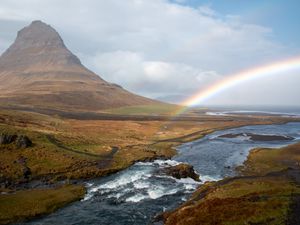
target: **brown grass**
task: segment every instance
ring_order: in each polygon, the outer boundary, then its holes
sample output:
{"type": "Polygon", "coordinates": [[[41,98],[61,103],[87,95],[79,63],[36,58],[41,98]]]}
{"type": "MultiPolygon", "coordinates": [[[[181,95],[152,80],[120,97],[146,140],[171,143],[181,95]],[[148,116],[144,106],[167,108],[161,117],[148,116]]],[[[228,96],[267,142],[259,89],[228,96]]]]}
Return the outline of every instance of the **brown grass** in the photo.
{"type": "Polygon", "coordinates": [[[300,143],[296,143],[279,149],[273,149],[265,148],[255,149],[251,151],[246,161],[243,166],[239,169],[242,174],[247,175],[264,175],[268,173],[273,172],[280,171],[289,168],[300,169],[300,143]]]}
{"type": "Polygon", "coordinates": [[[291,200],[291,194],[300,193],[300,188],[286,178],[282,177],[278,178],[274,177],[266,177],[264,178],[235,179],[223,185],[217,183],[213,184],[207,184],[207,187],[203,187],[197,191],[189,201],[178,209],[170,213],[165,214],[165,225],[186,225],[184,224],[194,225],[198,224],[205,225],[218,224],[222,225],[243,224],[267,224],[274,225],[285,224],[291,200]]]}
{"type": "Polygon", "coordinates": [[[52,189],[43,189],[20,191],[16,192],[12,194],[4,194],[0,195],[0,224],[5,224],[13,222],[18,222],[22,221],[38,216],[50,213],[63,206],[74,201],[81,199],[85,195],[85,190],[83,186],[75,185],[70,185],[52,189]]]}

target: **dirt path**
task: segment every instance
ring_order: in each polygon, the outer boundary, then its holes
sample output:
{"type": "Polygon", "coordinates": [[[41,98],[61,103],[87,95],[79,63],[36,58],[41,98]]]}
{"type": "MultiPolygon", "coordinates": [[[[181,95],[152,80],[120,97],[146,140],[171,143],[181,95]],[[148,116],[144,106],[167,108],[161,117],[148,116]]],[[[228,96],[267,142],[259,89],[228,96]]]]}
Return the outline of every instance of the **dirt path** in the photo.
{"type": "Polygon", "coordinates": [[[78,150],[68,147],[64,145],[52,135],[46,135],[46,137],[50,143],[51,143],[59,148],[75,153],[86,156],[94,157],[98,158],[102,156],[96,155],[98,154],[89,153],[78,150]]]}
{"type": "Polygon", "coordinates": [[[111,163],[115,154],[118,152],[119,148],[117,147],[112,147],[112,150],[106,155],[99,155],[91,153],[85,152],[68,147],[64,145],[52,135],[46,135],[46,137],[50,143],[51,143],[57,147],[65,150],[68,151],[85,156],[96,158],[98,168],[103,169],[104,169],[111,165],[111,163]]]}

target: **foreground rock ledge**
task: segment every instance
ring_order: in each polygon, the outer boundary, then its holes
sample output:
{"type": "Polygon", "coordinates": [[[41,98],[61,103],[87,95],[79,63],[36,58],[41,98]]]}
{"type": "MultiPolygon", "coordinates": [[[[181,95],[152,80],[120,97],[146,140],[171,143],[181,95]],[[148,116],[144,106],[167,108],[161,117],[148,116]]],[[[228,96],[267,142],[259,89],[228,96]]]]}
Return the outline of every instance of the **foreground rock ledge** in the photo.
{"type": "Polygon", "coordinates": [[[191,178],[196,181],[200,181],[199,175],[195,172],[193,166],[192,166],[188,164],[181,163],[181,164],[174,166],[168,167],[163,169],[162,172],[177,179],[186,178],[191,178]]]}
{"type": "Polygon", "coordinates": [[[1,134],[0,135],[0,145],[6,145],[8,144],[15,143],[16,147],[19,148],[26,148],[31,147],[33,143],[32,142],[26,135],[20,135],[12,134],[14,135],[3,133],[1,134]]]}

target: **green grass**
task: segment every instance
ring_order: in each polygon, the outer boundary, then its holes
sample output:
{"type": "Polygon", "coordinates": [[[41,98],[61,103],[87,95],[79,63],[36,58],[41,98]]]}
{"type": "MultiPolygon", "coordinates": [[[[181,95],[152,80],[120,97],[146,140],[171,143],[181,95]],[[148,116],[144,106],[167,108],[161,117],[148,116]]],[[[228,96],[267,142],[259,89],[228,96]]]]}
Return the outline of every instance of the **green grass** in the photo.
{"type": "Polygon", "coordinates": [[[18,222],[26,220],[34,217],[39,216],[50,213],[67,204],[80,199],[84,196],[85,192],[85,188],[80,185],[70,185],[52,189],[41,189],[21,191],[11,194],[5,194],[0,195],[0,224],[6,224],[14,222],[18,222]]]}
{"type": "Polygon", "coordinates": [[[245,163],[240,169],[241,173],[245,175],[264,175],[268,173],[273,172],[280,171],[289,168],[298,168],[300,165],[300,143],[296,143],[279,149],[271,149],[267,148],[255,149],[251,151],[245,163]]]}
{"type": "Polygon", "coordinates": [[[31,177],[34,178],[43,175],[47,174],[51,174],[59,172],[64,172],[70,167],[75,164],[79,164],[82,162],[91,160],[91,157],[69,151],[58,147],[53,144],[46,138],[46,134],[39,132],[30,130],[26,128],[17,128],[13,126],[4,125],[0,125],[0,133],[5,133],[23,135],[27,135],[32,141],[34,146],[24,149],[17,149],[14,143],[7,145],[0,145],[0,150],[1,154],[0,161],[0,177],[10,179],[17,181],[23,178],[23,165],[17,162],[21,158],[26,158],[26,165],[30,168],[32,173],[31,177]]]}
{"type": "Polygon", "coordinates": [[[105,111],[105,112],[114,114],[127,115],[171,115],[184,107],[176,105],[170,104],[158,104],[156,105],[145,105],[131,106],[116,108],[110,109],[105,111]]]}

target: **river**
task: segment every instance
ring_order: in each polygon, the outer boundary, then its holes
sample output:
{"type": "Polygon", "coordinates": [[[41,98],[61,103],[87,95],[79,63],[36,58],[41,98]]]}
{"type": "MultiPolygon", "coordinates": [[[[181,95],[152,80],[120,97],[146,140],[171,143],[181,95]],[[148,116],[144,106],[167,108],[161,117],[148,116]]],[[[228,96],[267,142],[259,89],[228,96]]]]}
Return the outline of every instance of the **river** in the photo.
{"type": "Polygon", "coordinates": [[[68,225],[72,224],[107,225],[147,225],[156,214],[176,207],[188,199],[190,195],[201,183],[188,178],[177,180],[171,177],[165,176],[157,172],[159,168],[177,164],[180,162],[186,162],[194,166],[195,169],[200,175],[201,182],[218,180],[228,176],[234,176],[236,173],[234,168],[242,164],[247,157],[250,149],[257,147],[281,147],[296,142],[300,140],[300,123],[287,123],[289,124],[247,126],[219,131],[213,133],[201,139],[184,144],[178,147],[179,154],[171,160],[157,160],[153,162],[145,163],[137,163],[129,168],[107,177],[95,179],[86,183],[88,191],[84,199],[59,210],[52,214],[23,224],[38,225],[48,225],[53,224],[68,225]],[[293,137],[293,140],[273,140],[269,141],[253,140],[246,135],[250,133],[262,135],[279,135],[285,137],[293,137]],[[223,137],[227,134],[236,134],[229,138],[223,137]]]}

